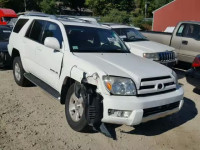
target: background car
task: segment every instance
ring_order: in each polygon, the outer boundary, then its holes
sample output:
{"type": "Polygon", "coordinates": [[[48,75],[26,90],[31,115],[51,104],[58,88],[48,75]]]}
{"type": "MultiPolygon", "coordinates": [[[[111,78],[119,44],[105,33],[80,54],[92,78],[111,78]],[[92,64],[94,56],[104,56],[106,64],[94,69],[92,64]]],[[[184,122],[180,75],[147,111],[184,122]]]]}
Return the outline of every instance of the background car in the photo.
{"type": "Polygon", "coordinates": [[[155,42],[149,40],[144,36],[142,35],[140,31],[131,26],[116,24],[108,24],[104,23],[103,25],[109,27],[116,32],[119,36],[126,44],[129,48],[132,53],[141,57],[147,58],[155,61],[164,65],[168,66],[169,67],[173,67],[176,63],[177,65],[177,58],[176,53],[174,48],[166,45],[155,42]]]}
{"type": "Polygon", "coordinates": [[[200,55],[197,55],[194,60],[192,64],[192,68],[186,71],[186,76],[187,82],[196,87],[196,88],[200,88],[200,55]]]}
{"type": "Polygon", "coordinates": [[[10,35],[12,30],[10,29],[12,28],[2,25],[0,27],[0,67],[3,67],[10,66],[10,55],[8,53],[7,47],[10,35]]]}

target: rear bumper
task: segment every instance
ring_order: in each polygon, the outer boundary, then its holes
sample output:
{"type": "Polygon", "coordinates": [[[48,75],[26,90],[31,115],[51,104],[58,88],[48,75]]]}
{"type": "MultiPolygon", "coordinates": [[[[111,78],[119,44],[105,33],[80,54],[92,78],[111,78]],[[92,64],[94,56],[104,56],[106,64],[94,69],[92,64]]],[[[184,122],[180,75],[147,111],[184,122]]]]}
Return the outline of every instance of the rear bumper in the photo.
{"type": "Polygon", "coordinates": [[[121,124],[130,125],[130,126],[139,124],[143,122],[160,118],[174,113],[180,110],[183,104],[183,90],[181,86],[179,86],[175,91],[163,94],[145,97],[127,96],[104,96],[104,113],[103,117],[102,122],[117,124],[121,124]],[[162,106],[167,106],[170,104],[174,103],[176,102],[178,103],[177,107],[175,107],[171,109],[167,109],[164,111],[159,111],[150,115],[144,117],[144,110],[150,108],[154,108],[162,106]],[[128,117],[116,116],[110,115],[109,112],[111,110],[129,111],[130,113],[128,117]]]}

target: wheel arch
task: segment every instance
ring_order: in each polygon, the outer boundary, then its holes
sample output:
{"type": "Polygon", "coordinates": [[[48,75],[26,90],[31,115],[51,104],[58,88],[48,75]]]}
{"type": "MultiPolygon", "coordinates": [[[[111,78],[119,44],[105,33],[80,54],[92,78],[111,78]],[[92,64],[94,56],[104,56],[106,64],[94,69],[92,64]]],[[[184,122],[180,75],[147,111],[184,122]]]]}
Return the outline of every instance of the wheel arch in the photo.
{"type": "Polygon", "coordinates": [[[11,56],[11,62],[13,62],[14,58],[19,56],[20,58],[20,54],[19,50],[18,50],[14,48],[13,48],[11,56]]]}
{"type": "Polygon", "coordinates": [[[61,97],[60,102],[61,104],[65,104],[65,98],[68,91],[71,85],[76,82],[75,80],[69,77],[65,77],[65,78],[62,85],[61,93],[61,97]]]}

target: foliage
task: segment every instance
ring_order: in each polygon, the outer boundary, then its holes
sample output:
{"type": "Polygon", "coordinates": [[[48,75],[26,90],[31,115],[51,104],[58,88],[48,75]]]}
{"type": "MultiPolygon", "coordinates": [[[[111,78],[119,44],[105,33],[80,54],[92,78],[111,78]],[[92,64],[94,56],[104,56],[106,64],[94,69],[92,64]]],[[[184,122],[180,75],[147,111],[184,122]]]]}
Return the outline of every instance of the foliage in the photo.
{"type": "Polygon", "coordinates": [[[132,22],[134,26],[141,27],[142,25],[143,23],[144,25],[144,17],[142,16],[137,16],[139,17],[134,17],[132,18],[132,22]]]}
{"type": "MultiPolygon", "coordinates": [[[[172,1],[173,0],[25,0],[26,2],[26,6],[27,10],[33,10],[45,12],[45,13],[56,14],[60,8],[61,7],[56,6],[57,2],[62,2],[64,7],[70,7],[70,8],[75,10],[81,14],[81,12],[84,8],[88,8],[92,10],[94,15],[96,16],[100,16],[102,17],[102,21],[106,22],[110,22],[123,23],[127,24],[131,23],[142,28],[150,28],[151,23],[147,22],[144,22],[145,8],[145,3],[147,6],[147,10],[146,17],[148,18],[152,18],[153,16],[152,12],[162,6],[172,1]]],[[[0,0],[0,7],[10,8],[15,10],[16,12],[20,12],[25,11],[25,9],[24,0],[0,0]]]]}
{"type": "Polygon", "coordinates": [[[26,9],[29,10],[40,11],[41,10],[40,5],[40,4],[42,0],[26,0],[26,9]]]}
{"type": "Polygon", "coordinates": [[[24,4],[22,0],[0,0],[0,7],[6,8],[10,8],[15,10],[17,12],[24,11],[24,4]]]}
{"type": "Polygon", "coordinates": [[[112,9],[116,9],[120,11],[123,11],[130,12],[135,8],[134,1],[135,0],[119,0],[121,1],[117,0],[86,0],[86,6],[87,6],[93,11],[94,15],[107,15],[112,9]]]}
{"type": "Polygon", "coordinates": [[[56,5],[56,1],[54,0],[42,0],[42,2],[40,2],[40,7],[41,9],[44,13],[55,14],[57,13],[56,5]]]}
{"type": "Polygon", "coordinates": [[[120,11],[116,9],[112,9],[114,10],[111,10],[109,14],[101,18],[101,21],[104,22],[110,22],[121,23],[126,24],[130,23],[130,19],[129,21],[130,15],[125,11],[120,11]]]}
{"type": "Polygon", "coordinates": [[[84,9],[85,5],[85,0],[63,0],[64,4],[67,6],[68,6],[73,9],[80,12],[83,7],[84,9]]]}

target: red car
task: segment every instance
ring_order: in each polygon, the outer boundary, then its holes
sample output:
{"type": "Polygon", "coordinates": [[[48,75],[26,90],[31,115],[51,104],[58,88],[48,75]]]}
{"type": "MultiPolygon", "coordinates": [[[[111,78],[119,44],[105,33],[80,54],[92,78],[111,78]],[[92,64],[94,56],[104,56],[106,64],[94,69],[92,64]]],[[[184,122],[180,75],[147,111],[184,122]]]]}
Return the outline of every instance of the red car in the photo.
{"type": "Polygon", "coordinates": [[[10,9],[0,8],[0,25],[7,25],[8,22],[13,18],[17,18],[17,15],[14,10],[10,9]]]}
{"type": "Polygon", "coordinates": [[[192,65],[191,69],[187,70],[186,72],[186,76],[187,82],[199,89],[200,87],[200,55],[197,55],[194,60],[192,64],[192,65]]]}

